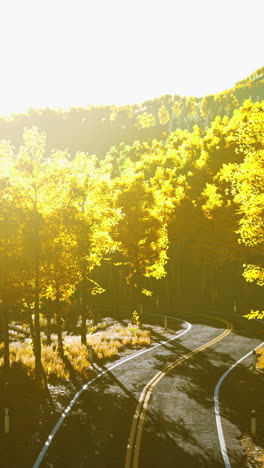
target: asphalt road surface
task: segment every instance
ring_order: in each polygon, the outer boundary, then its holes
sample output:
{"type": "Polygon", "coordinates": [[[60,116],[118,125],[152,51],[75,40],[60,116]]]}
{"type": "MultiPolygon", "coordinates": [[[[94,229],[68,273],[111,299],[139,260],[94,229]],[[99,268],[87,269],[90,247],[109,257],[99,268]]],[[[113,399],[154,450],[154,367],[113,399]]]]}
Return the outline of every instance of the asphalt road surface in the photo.
{"type": "MultiPolygon", "coordinates": [[[[156,386],[151,396],[144,424],[139,455],[139,468],[145,468],[212,468],[224,468],[216,426],[214,410],[214,389],[220,377],[236,361],[263,341],[263,334],[258,333],[264,328],[259,323],[232,316],[218,314],[215,316],[230,321],[235,329],[221,340],[195,354],[170,371],[156,386]]],[[[176,317],[189,321],[192,325],[191,330],[179,338],[125,363],[103,376],[84,392],[75,404],[53,440],[40,467],[48,468],[124,468],[129,437],[134,415],[142,390],[158,371],[162,370],[170,363],[211,341],[223,333],[227,327],[213,316],[207,317],[186,314],[182,315],[176,317]]],[[[220,404],[223,409],[223,426],[232,468],[241,468],[245,466],[244,456],[239,443],[240,432],[247,429],[248,414],[253,404],[249,399],[248,383],[253,381],[250,357],[226,378],[220,391],[220,404]]],[[[165,339],[160,331],[157,336],[161,341],[165,339]]],[[[104,369],[95,364],[99,372],[104,369]]],[[[173,322],[169,318],[168,327],[173,322]]],[[[259,404],[254,400],[255,407],[259,404]]]]}

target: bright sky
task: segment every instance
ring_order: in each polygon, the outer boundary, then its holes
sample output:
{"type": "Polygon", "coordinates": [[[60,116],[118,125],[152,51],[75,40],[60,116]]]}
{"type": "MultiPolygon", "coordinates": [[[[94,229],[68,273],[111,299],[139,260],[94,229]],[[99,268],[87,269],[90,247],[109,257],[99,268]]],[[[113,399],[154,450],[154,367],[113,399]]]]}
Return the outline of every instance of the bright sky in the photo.
{"type": "Polygon", "coordinates": [[[0,3],[0,42],[1,46],[0,95],[0,115],[22,111],[32,107],[62,107],[95,105],[136,103],[165,94],[195,95],[199,97],[227,89],[263,65],[263,0],[149,0],[7,0],[0,3]]]}

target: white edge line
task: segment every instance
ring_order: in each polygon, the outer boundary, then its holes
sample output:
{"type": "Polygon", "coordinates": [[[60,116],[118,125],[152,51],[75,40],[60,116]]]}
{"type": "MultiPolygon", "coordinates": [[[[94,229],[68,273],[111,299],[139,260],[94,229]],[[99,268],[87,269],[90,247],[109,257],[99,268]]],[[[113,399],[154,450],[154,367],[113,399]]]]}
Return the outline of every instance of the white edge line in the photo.
{"type": "Polygon", "coordinates": [[[264,345],[264,341],[262,343],[241,358],[235,363],[222,375],[217,384],[215,388],[214,394],[215,412],[216,422],[219,440],[223,459],[226,468],[231,468],[230,460],[228,454],[225,441],[222,425],[219,404],[219,400],[218,396],[221,385],[226,376],[240,363],[249,356],[253,353],[253,351],[259,348],[264,345]]]}
{"type": "MultiPolygon", "coordinates": [[[[166,316],[176,320],[178,320],[187,324],[187,329],[181,333],[174,336],[168,340],[162,342],[146,350],[140,351],[126,358],[114,365],[105,370],[82,386],[82,388],[78,391],[69,404],[63,412],[60,418],[57,422],[52,431],[48,437],[35,463],[34,464],[33,468],[38,468],[44,457],[54,437],[61,425],[64,420],[72,408],[74,404],[82,393],[97,380],[105,374],[115,368],[126,362],[152,350],[163,345],[180,337],[190,330],[193,326],[188,322],[168,315],[166,316]]],[[[158,314],[146,314],[144,315],[152,315],[164,317],[166,315],[158,314]]]]}

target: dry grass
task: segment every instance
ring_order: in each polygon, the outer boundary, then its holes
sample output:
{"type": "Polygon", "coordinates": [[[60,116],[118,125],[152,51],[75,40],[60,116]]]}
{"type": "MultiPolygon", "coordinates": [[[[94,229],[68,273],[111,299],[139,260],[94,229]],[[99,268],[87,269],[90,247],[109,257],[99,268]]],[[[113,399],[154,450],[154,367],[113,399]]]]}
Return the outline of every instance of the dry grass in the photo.
{"type": "Polygon", "coordinates": [[[258,461],[261,463],[262,463],[261,468],[264,468],[264,452],[263,455],[259,457],[258,461]]]}
{"type": "Polygon", "coordinates": [[[87,375],[87,371],[91,364],[90,364],[88,355],[88,351],[87,346],[80,343],[80,337],[73,337],[75,338],[70,340],[66,339],[65,350],[65,354],[71,364],[73,368],[78,374],[87,375]]]}
{"type": "MultiPolygon", "coordinates": [[[[69,378],[69,373],[65,366],[63,362],[59,357],[57,353],[52,346],[48,346],[42,345],[42,363],[44,371],[47,377],[48,378],[52,376],[65,380],[69,378]]],[[[28,375],[33,376],[35,367],[35,361],[32,346],[29,342],[19,343],[18,342],[10,344],[10,361],[11,367],[14,362],[17,362],[21,364],[26,368],[28,375]]]]}
{"type": "MultiPolygon", "coordinates": [[[[95,356],[99,359],[110,359],[126,347],[141,346],[145,346],[151,344],[150,331],[142,330],[137,326],[131,326],[123,327],[119,325],[115,325],[105,330],[106,326],[102,323],[97,326],[97,332],[87,337],[87,346],[80,344],[80,336],[65,336],[64,340],[65,344],[65,354],[76,373],[85,379],[91,365],[89,358],[89,353],[88,348],[93,349],[95,356]]],[[[69,380],[69,372],[63,361],[59,356],[54,346],[48,346],[42,343],[42,360],[43,368],[48,379],[54,377],[64,380],[69,380]]],[[[19,362],[24,366],[30,376],[34,376],[35,361],[31,341],[21,342],[10,343],[10,363],[19,362]]],[[[3,356],[0,359],[0,366],[3,365],[3,356]]],[[[1,342],[0,349],[4,346],[1,342]]]]}
{"type": "Polygon", "coordinates": [[[252,467],[264,468],[264,452],[263,448],[255,444],[257,443],[247,434],[242,435],[241,443],[242,447],[246,454],[247,458],[247,466],[252,467]]]}
{"type": "Polygon", "coordinates": [[[17,342],[13,343],[11,343],[9,348],[10,350],[10,362],[11,366],[14,362],[18,362],[25,366],[29,374],[29,375],[33,375],[34,373],[35,362],[33,350],[31,345],[30,342],[25,342],[21,344],[17,342]]]}
{"type": "Polygon", "coordinates": [[[63,380],[68,380],[69,378],[69,372],[66,367],[64,363],[52,346],[43,346],[42,349],[42,363],[44,370],[45,373],[48,379],[51,377],[56,377],[63,380]]]}
{"type": "Polygon", "coordinates": [[[256,367],[260,369],[264,369],[264,347],[262,347],[257,350],[258,355],[259,354],[261,355],[258,358],[256,367]]]}
{"type": "Polygon", "coordinates": [[[122,349],[127,346],[137,346],[135,345],[143,346],[151,344],[150,332],[141,330],[137,327],[121,327],[118,325],[114,325],[106,331],[102,332],[98,332],[92,336],[88,338],[88,344],[94,351],[98,359],[109,358],[115,355],[122,349]]]}

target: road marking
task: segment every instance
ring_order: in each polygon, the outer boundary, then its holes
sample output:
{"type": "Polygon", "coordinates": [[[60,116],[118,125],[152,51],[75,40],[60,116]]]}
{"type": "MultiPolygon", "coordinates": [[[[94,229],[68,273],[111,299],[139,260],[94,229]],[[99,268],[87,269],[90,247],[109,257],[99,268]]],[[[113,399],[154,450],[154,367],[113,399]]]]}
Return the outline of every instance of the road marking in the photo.
{"type": "Polygon", "coordinates": [[[221,340],[232,332],[233,328],[232,324],[226,320],[202,314],[194,314],[200,316],[213,318],[225,324],[227,328],[224,332],[209,342],[183,356],[182,356],[172,363],[166,366],[163,370],[158,372],[147,384],[144,388],[140,396],[136,410],[133,419],[129,438],[127,446],[125,464],[125,468],[137,468],[138,466],[140,448],[141,442],[144,422],[150,398],[156,385],[174,368],[191,357],[221,340]]]}
{"type": "MultiPolygon", "coordinates": [[[[94,378],[82,386],[82,387],[76,394],[64,411],[54,427],[37,458],[36,462],[34,464],[33,468],[38,468],[40,465],[53,439],[64,420],[81,394],[90,386],[101,377],[115,368],[123,364],[128,361],[136,358],[141,355],[151,351],[156,348],[161,346],[182,336],[189,331],[193,326],[187,321],[170,316],[166,316],[176,320],[183,322],[187,325],[187,329],[179,334],[173,335],[173,337],[168,340],[162,342],[146,350],[140,351],[124,359],[118,363],[110,367],[102,372],[94,378]]],[[[145,314],[148,315],[155,315],[165,317],[160,314],[145,314]]]]}
{"type": "Polygon", "coordinates": [[[241,358],[235,363],[222,375],[217,384],[215,388],[214,394],[215,412],[216,422],[218,434],[221,450],[222,455],[225,466],[225,468],[231,468],[230,460],[228,454],[226,445],[222,426],[220,409],[219,404],[219,391],[222,383],[228,374],[239,364],[249,356],[253,353],[253,351],[259,348],[264,345],[264,342],[259,345],[253,350],[249,352],[241,358]]]}

